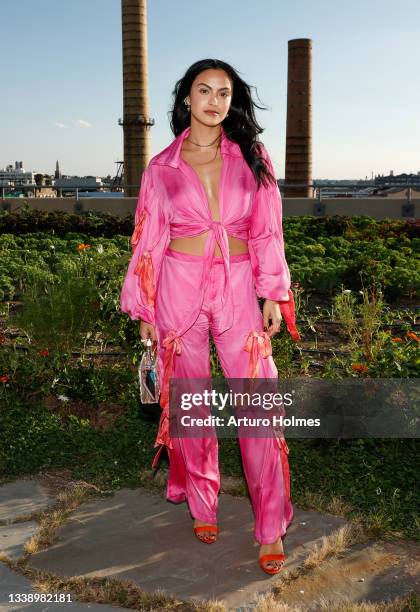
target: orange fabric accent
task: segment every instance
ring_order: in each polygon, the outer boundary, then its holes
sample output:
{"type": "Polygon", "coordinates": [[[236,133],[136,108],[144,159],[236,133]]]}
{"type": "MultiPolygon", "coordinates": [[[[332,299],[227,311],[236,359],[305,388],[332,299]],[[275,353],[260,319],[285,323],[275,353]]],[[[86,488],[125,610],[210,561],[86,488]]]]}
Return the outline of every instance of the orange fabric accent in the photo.
{"type": "Polygon", "coordinates": [[[150,252],[146,251],[138,260],[134,273],[138,275],[141,289],[145,295],[149,306],[153,306],[155,301],[155,293],[154,276],[153,263],[150,252]]]}
{"type": "Polygon", "coordinates": [[[250,356],[248,372],[248,378],[255,378],[258,376],[259,368],[259,354],[264,358],[266,358],[272,354],[272,350],[270,338],[267,332],[262,331],[260,332],[253,331],[249,333],[243,350],[250,352],[250,356]]]}
{"type": "Polygon", "coordinates": [[[144,208],[140,213],[133,233],[131,239],[132,250],[134,251],[135,248],[140,239],[143,230],[144,224],[147,216],[147,212],[144,208]]]}
{"type": "Polygon", "coordinates": [[[180,339],[176,331],[171,330],[163,340],[162,345],[165,349],[164,362],[163,366],[164,372],[160,397],[160,403],[162,410],[158,429],[158,433],[153,447],[161,446],[155,457],[152,464],[152,468],[156,467],[161,451],[165,445],[172,450],[173,447],[169,432],[169,383],[173,368],[174,354],[181,355],[181,344],[180,339]]]}
{"type": "Polygon", "coordinates": [[[292,337],[293,341],[298,342],[301,338],[296,326],[295,315],[295,305],[293,293],[291,289],[288,289],[289,301],[285,302],[278,302],[280,309],[281,313],[285,320],[287,328],[292,337]]]}

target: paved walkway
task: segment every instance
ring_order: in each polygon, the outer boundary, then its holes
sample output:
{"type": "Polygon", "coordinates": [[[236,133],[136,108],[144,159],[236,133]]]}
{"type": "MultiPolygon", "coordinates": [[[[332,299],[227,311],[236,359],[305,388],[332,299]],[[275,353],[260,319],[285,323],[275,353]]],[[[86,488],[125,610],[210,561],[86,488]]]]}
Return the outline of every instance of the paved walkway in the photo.
{"type": "MultiPolygon", "coordinates": [[[[252,610],[258,594],[269,593],[279,576],[271,577],[262,572],[257,563],[259,546],[253,538],[253,513],[249,500],[222,493],[219,499],[219,525],[221,529],[219,540],[210,546],[202,543],[193,535],[192,522],[186,503],[174,504],[166,500],[163,494],[153,494],[142,488],[118,490],[112,497],[86,501],[72,513],[58,532],[58,540],[48,548],[30,556],[28,566],[63,576],[112,577],[131,581],[148,592],[162,588],[168,595],[187,600],[219,600],[232,610],[252,610]]],[[[348,565],[342,560],[323,565],[315,583],[303,579],[282,597],[282,601],[307,606],[326,591],[320,586],[329,584],[330,593],[339,598],[349,593],[353,601],[370,600],[377,601],[406,592],[418,585],[419,559],[412,561],[419,549],[415,546],[404,561],[397,550],[385,552],[378,546],[358,547],[348,565]],[[331,575],[336,577],[332,584],[331,575]]],[[[55,500],[37,480],[27,479],[0,486],[0,551],[14,561],[23,555],[23,544],[37,531],[38,523],[32,520],[13,523],[18,517],[52,506],[55,500]]],[[[330,534],[345,524],[343,519],[327,514],[301,510],[295,506],[295,516],[285,542],[286,561],[285,574],[298,567],[322,536],[330,534]]],[[[11,571],[4,562],[0,562],[0,609],[5,611],[25,609],[24,605],[9,604],[9,594],[36,592],[25,578],[11,571]]],[[[112,606],[76,603],[70,604],[30,605],[29,610],[56,610],[60,606],[76,610],[99,608],[105,612],[119,609],[112,606]]]]}

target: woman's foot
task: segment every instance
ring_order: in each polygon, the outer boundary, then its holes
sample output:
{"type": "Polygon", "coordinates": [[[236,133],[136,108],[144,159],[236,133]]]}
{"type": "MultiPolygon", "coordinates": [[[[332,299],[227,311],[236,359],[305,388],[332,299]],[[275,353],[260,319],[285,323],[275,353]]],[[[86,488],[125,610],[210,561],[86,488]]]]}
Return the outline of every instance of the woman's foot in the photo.
{"type": "MultiPolygon", "coordinates": [[[[268,544],[262,544],[260,548],[260,552],[259,557],[263,557],[263,555],[274,554],[284,554],[283,544],[281,535],[275,542],[268,544]]],[[[261,562],[261,565],[269,571],[269,573],[277,573],[282,567],[284,563],[284,559],[275,559],[271,560],[268,560],[261,562]]]]}
{"type": "Polygon", "coordinates": [[[216,541],[218,536],[218,531],[217,526],[210,524],[207,522],[201,521],[197,519],[194,519],[194,528],[199,527],[200,529],[195,532],[197,537],[202,541],[206,543],[212,543],[216,541]],[[202,529],[200,528],[205,526],[213,528],[210,530],[202,529]]]}

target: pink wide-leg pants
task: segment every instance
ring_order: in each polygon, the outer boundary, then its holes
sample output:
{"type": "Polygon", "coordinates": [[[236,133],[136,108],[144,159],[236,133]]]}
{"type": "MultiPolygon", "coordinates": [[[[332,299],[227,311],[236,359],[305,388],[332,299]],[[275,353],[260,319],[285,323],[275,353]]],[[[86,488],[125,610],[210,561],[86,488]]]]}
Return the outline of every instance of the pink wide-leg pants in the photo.
{"type": "MultiPolygon", "coordinates": [[[[225,378],[248,378],[251,354],[244,347],[251,332],[263,332],[263,318],[255,290],[249,253],[230,256],[230,264],[234,306],[234,321],[231,328],[221,333],[219,323],[222,310],[221,298],[225,281],[225,271],[222,257],[214,257],[209,280],[197,320],[179,339],[182,350],[173,357],[171,378],[211,378],[209,332],[212,336],[225,378]]],[[[272,543],[284,534],[293,517],[293,505],[290,499],[288,448],[284,437],[266,437],[252,438],[238,437],[245,475],[255,518],[254,538],[262,544],[272,543]]],[[[172,438],[173,449],[169,449],[169,476],[166,499],[175,503],[187,501],[192,517],[213,524],[217,523],[218,495],[220,488],[220,476],[218,462],[218,442],[216,436],[204,438],[172,438]]],[[[168,248],[163,259],[156,295],[156,326],[159,366],[162,373],[166,349],[161,343],[170,329],[181,329],[185,317],[196,304],[202,271],[202,256],[182,253],[168,248]]],[[[277,378],[278,372],[271,355],[258,355],[257,378],[277,378]]]]}

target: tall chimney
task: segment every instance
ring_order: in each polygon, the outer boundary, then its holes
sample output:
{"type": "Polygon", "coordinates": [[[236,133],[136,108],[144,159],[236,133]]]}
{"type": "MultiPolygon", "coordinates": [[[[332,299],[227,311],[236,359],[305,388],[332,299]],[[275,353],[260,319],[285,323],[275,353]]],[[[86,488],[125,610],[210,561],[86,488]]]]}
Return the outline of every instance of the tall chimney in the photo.
{"type": "Polygon", "coordinates": [[[312,183],[312,39],[294,39],[288,41],[288,76],[287,99],[286,150],[286,160],[284,193],[285,197],[313,197],[313,188],[304,185],[300,187],[290,188],[291,185],[312,183]]]}
{"type": "Polygon", "coordinates": [[[122,40],[123,62],[123,119],[118,122],[123,126],[124,142],[124,196],[129,197],[137,196],[142,173],[146,167],[150,158],[150,137],[149,132],[150,126],[154,125],[154,120],[149,117],[148,71],[147,20],[147,0],[122,0],[122,40]]]}

